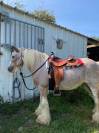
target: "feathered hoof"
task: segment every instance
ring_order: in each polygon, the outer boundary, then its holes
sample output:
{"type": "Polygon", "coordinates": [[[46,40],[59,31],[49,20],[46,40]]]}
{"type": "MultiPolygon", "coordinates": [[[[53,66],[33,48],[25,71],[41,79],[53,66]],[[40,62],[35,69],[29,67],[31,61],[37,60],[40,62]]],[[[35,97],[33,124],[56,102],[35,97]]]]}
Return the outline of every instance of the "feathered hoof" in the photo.
{"type": "Polygon", "coordinates": [[[95,107],[92,111],[92,113],[95,113],[96,112],[96,108],[95,107]]]}
{"type": "Polygon", "coordinates": [[[94,122],[99,123],[99,112],[95,112],[92,117],[93,121],[94,122]]]}
{"type": "Polygon", "coordinates": [[[40,110],[36,109],[34,113],[36,116],[40,115],[40,110]]]}
{"type": "Polygon", "coordinates": [[[49,125],[50,123],[50,118],[46,117],[43,115],[39,115],[36,120],[37,123],[44,125],[49,125]]]}

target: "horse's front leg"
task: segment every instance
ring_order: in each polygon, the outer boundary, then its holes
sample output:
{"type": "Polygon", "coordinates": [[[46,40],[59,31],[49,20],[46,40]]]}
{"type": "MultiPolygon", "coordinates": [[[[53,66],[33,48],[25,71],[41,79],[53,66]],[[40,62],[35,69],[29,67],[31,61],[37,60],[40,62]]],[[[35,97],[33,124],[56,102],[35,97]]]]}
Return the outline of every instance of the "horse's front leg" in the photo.
{"type": "Polygon", "coordinates": [[[41,112],[42,106],[41,101],[42,97],[42,93],[41,92],[42,88],[39,84],[39,80],[38,79],[34,79],[33,81],[35,85],[35,87],[36,85],[40,92],[40,101],[39,105],[35,111],[34,114],[38,116],[41,112]]]}
{"type": "Polygon", "coordinates": [[[41,110],[42,110],[42,97],[43,97],[43,95],[45,96],[45,95],[47,96],[47,89],[45,88],[45,89],[40,86],[38,86],[38,88],[40,92],[40,102],[39,105],[36,110],[36,109],[34,114],[37,115],[37,116],[41,114],[41,110]],[[45,93],[45,95],[43,93],[45,93]]]}
{"type": "Polygon", "coordinates": [[[50,113],[49,106],[47,98],[47,93],[48,89],[45,87],[41,87],[40,85],[39,89],[40,87],[40,104],[35,113],[39,116],[37,117],[36,122],[37,122],[41,124],[47,124],[47,126],[50,122],[51,118],[50,113]]]}
{"type": "Polygon", "coordinates": [[[41,101],[42,97],[40,94],[40,101],[39,105],[35,111],[34,113],[36,116],[40,115],[42,108],[42,104],[41,103],[42,99],[41,101]]]}

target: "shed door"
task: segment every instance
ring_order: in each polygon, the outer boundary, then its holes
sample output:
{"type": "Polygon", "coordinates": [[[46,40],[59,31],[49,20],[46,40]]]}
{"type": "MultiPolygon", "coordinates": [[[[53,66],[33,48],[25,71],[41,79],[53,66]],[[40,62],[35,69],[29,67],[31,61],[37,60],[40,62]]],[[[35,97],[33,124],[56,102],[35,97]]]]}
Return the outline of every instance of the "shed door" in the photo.
{"type": "Polygon", "coordinates": [[[14,46],[18,47],[31,48],[33,48],[42,52],[44,52],[44,44],[45,40],[44,35],[44,28],[39,26],[38,26],[25,22],[10,18],[1,15],[0,20],[0,44],[16,45],[14,46]]]}

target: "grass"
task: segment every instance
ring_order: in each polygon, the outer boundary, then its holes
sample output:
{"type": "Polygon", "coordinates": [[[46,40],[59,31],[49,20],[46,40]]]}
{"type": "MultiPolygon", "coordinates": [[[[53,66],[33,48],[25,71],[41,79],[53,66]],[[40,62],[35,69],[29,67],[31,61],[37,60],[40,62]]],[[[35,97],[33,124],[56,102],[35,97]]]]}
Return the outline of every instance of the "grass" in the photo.
{"type": "Polygon", "coordinates": [[[34,111],[38,104],[39,100],[37,98],[35,101],[29,100],[22,102],[18,102],[14,104],[10,104],[6,103],[2,105],[0,105],[0,133],[99,133],[99,125],[92,122],[91,118],[92,116],[93,101],[83,89],[79,89],[77,90],[63,93],[61,97],[54,97],[51,95],[48,96],[50,107],[52,119],[51,124],[48,126],[44,126],[40,125],[35,122],[36,117],[33,114],[34,111]]]}

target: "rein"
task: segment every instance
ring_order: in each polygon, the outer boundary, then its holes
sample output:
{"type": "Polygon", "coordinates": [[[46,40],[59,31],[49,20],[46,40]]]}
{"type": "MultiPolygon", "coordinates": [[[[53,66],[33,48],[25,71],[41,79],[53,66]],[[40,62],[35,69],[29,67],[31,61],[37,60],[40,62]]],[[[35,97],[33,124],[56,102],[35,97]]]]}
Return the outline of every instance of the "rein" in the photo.
{"type": "Polygon", "coordinates": [[[50,55],[47,59],[42,65],[29,75],[24,76],[23,74],[21,70],[20,69],[20,74],[21,76],[22,74],[23,78],[27,78],[32,76],[44,66],[50,57],[50,55]]]}
{"type": "Polygon", "coordinates": [[[37,87],[32,88],[28,88],[25,81],[24,77],[22,72],[20,72],[20,76],[22,77],[22,80],[27,90],[35,90],[36,88],[37,87]]]}
{"type": "MultiPolygon", "coordinates": [[[[20,68],[20,75],[22,78],[22,80],[27,90],[35,90],[37,88],[35,87],[31,89],[27,87],[25,80],[25,78],[31,77],[32,76],[43,67],[46,63],[51,57],[54,53],[52,52],[50,56],[48,57],[44,63],[33,72],[29,75],[24,76],[24,75],[21,70],[20,68]]],[[[22,55],[22,54],[21,53],[21,55],[22,55]]],[[[21,58],[22,60],[22,57],[21,58]]]]}

